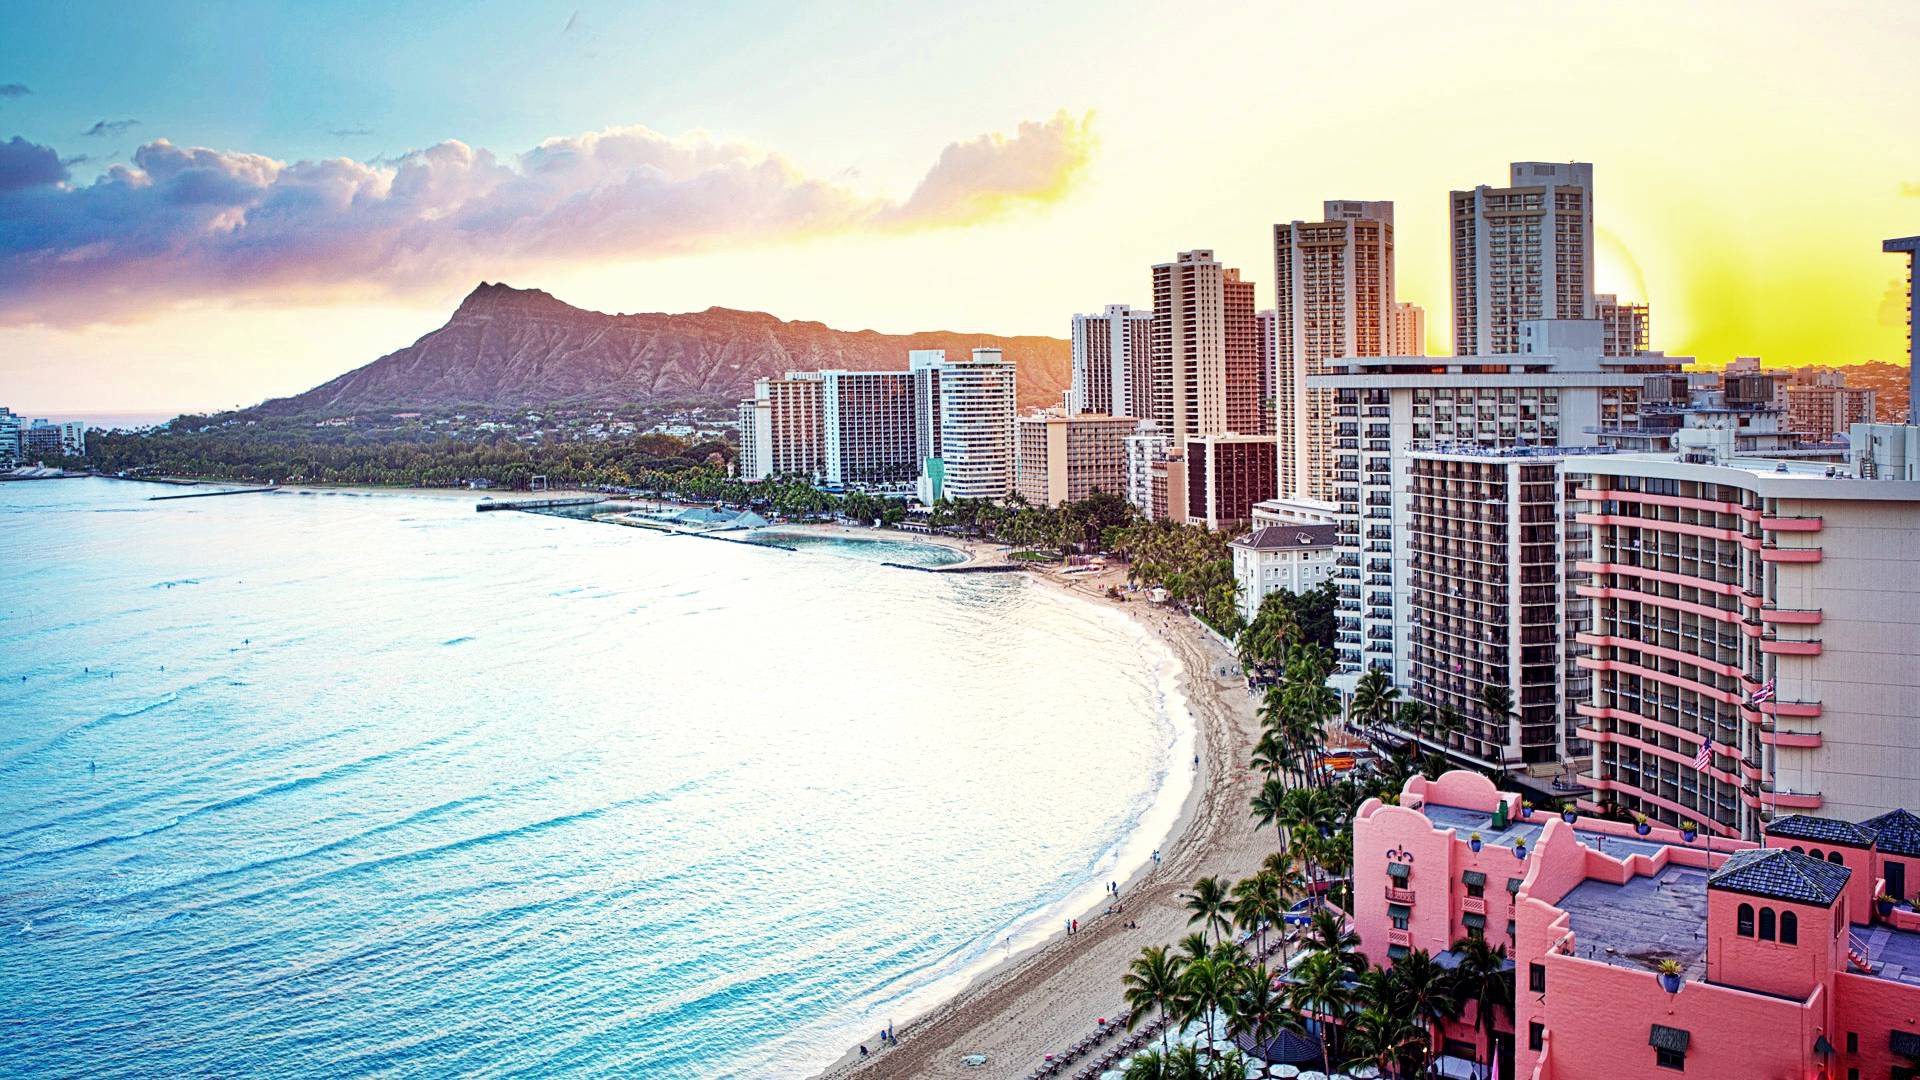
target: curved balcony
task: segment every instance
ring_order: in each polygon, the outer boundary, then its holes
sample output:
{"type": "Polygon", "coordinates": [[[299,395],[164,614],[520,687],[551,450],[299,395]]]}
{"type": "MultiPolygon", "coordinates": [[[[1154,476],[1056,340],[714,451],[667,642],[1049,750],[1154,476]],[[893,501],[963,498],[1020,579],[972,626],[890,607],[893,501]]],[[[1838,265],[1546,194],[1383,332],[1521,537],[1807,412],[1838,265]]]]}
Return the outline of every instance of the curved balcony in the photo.
{"type": "Polygon", "coordinates": [[[1640,641],[1635,639],[1585,632],[1576,633],[1576,642],[1591,645],[1628,649],[1708,670],[1727,677],[1737,677],[1743,672],[1739,667],[1710,660],[1679,650],[1640,641]]]}
{"type": "Polygon", "coordinates": [[[1762,547],[1759,554],[1764,562],[1795,564],[1814,564],[1822,561],[1822,548],[1784,548],[1762,547]]]}
{"type": "Polygon", "coordinates": [[[1823,519],[1818,516],[1795,516],[1761,515],[1759,522],[1763,530],[1782,532],[1817,532],[1823,529],[1823,519]]]}
{"type": "Polygon", "coordinates": [[[1819,656],[1823,650],[1819,640],[1804,641],[1795,641],[1768,639],[1763,638],[1759,643],[1760,650],[1764,653],[1779,655],[1804,656],[1819,656]]]}
{"type": "Polygon", "coordinates": [[[1822,622],[1823,614],[1822,609],[1787,609],[1764,607],[1759,611],[1759,617],[1763,623],[1769,623],[1795,625],[1817,625],[1822,622]]]}
{"type": "Polygon", "coordinates": [[[1797,810],[1811,810],[1820,808],[1823,802],[1822,796],[1816,793],[1802,793],[1786,791],[1769,791],[1763,790],[1758,795],[1759,803],[1763,806],[1797,810]]]}
{"type": "Polygon", "coordinates": [[[1636,675],[1642,678],[1692,691],[1727,704],[1739,704],[1742,699],[1738,693],[1722,690],[1697,681],[1659,671],[1624,661],[1604,660],[1584,656],[1576,659],[1579,666],[1597,671],[1620,671],[1636,675]]]}
{"type": "Polygon", "coordinates": [[[1762,771],[1760,766],[1756,763],[1742,759],[1740,763],[1740,771],[1745,780],[1758,782],[1762,777],[1762,771]]]}
{"type": "MultiPolygon", "coordinates": [[[[1576,734],[1597,743],[1611,743],[1631,747],[1642,754],[1661,758],[1691,767],[1696,752],[1692,753],[1668,749],[1620,732],[1611,732],[1587,728],[1576,728],[1576,734]]],[[[1703,772],[1728,784],[1739,784],[1738,778],[1710,764],[1703,772]]],[[[1697,742],[1699,736],[1692,736],[1697,742]]]]}
{"type": "Polygon", "coordinates": [[[1627,710],[1612,707],[1587,705],[1583,703],[1574,706],[1579,715],[1595,719],[1607,719],[1640,725],[1645,728],[1697,743],[1702,739],[1698,733],[1627,710]]]}
{"type": "Polygon", "coordinates": [[[1737,515],[1747,518],[1760,518],[1760,512],[1734,503],[1690,497],[1666,495],[1624,490],[1603,490],[1580,486],[1575,492],[1575,497],[1595,501],[1611,501],[1663,506],[1737,515]]]}
{"type": "Polygon", "coordinates": [[[1763,744],[1795,748],[1819,748],[1822,744],[1822,737],[1820,733],[1778,731],[1762,729],[1759,733],[1759,739],[1763,744]]]}
{"type": "Polygon", "coordinates": [[[1729,623],[1738,622],[1741,617],[1738,611],[1720,609],[1690,601],[1676,599],[1636,590],[1605,586],[1579,585],[1575,587],[1576,595],[1590,599],[1615,599],[1632,601],[1652,606],[1688,613],[1729,623]]]}
{"type": "MultiPolygon", "coordinates": [[[[1652,793],[1624,781],[1587,776],[1582,776],[1582,780],[1597,790],[1604,791],[1616,791],[1630,794],[1648,803],[1662,807],[1690,820],[1701,821],[1702,811],[1652,793]]],[[[1708,821],[1704,823],[1720,835],[1732,835],[1732,830],[1717,822],[1708,821]]]]}
{"type": "MultiPolygon", "coordinates": [[[[1738,584],[1721,582],[1695,576],[1619,563],[1581,561],[1576,563],[1576,569],[1590,573],[1606,573],[1639,578],[1695,588],[1722,595],[1744,596],[1742,588],[1738,584]]],[[[1750,606],[1760,606],[1760,599],[1753,598],[1750,606]]]]}
{"type": "Polygon", "coordinates": [[[1718,540],[1729,543],[1743,542],[1746,538],[1739,531],[1708,526],[1627,515],[1615,515],[1580,512],[1575,515],[1575,521],[1580,524],[1649,529],[1656,531],[1718,540]]]}

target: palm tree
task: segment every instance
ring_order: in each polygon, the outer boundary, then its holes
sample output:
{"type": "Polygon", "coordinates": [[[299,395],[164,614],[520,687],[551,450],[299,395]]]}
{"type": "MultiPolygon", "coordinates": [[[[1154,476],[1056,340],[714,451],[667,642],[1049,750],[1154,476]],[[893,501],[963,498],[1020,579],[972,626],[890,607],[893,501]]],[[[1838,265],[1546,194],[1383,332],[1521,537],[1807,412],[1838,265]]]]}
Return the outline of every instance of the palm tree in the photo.
{"type": "Polygon", "coordinates": [[[1182,938],[1177,947],[1180,951],[1180,959],[1183,965],[1189,965],[1193,962],[1211,955],[1213,948],[1202,932],[1194,931],[1182,938]]]}
{"type": "Polygon", "coordinates": [[[1423,703],[1416,701],[1405,701],[1398,706],[1397,723],[1402,730],[1411,732],[1416,743],[1424,734],[1425,728],[1431,717],[1430,711],[1423,703]]]}
{"type": "Polygon", "coordinates": [[[1436,963],[1425,949],[1414,949],[1395,963],[1390,970],[1390,1000],[1394,1010],[1421,1024],[1428,1034],[1430,1050],[1435,1029],[1459,1015],[1460,1007],[1450,973],[1436,963]]]}
{"type": "Polygon", "coordinates": [[[1286,824],[1292,814],[1292,805],[1289,794],[1292,790],[1282,781],[1277,778],[1268,778],[1251,800],[1251,816],[1259,827],[1272,826],[1276,828],[1276,838],[1284,847],[1286,824]]]}
{"type": "Polygon", "coordinates": [[[1336,1028],[1345,1014],[1351,1000],[1349,982],[1352,972],[1331,952],[1318,952],[1305,958],[1292,971],[1293,982],[1288,991],[1288,1002],[1291,1007],[1314,1017],[1318,1023],[1322,1048],[1322,1072],[1328,1071],[1333,1055],[1330,1049],[1336,1028]]]}
{"type": "Polygon", "coordinates": [[[1464,731],[1465,726],[1456,709],[1451,703],[1442,705],[1435,723],[1437,736],[1449,746],[1453,746],[1453,739],[1464,731]]]}
{"type": "Polygon", "coordinates": [[[1182,980],[1181,1013],[1186,1020],[1203,1019],[1206,1024],[1208,1046],[1213,1040],[1215,1015],[1233,995],[1237,981],[1236,968],[1233,957],[1216,954],[1191,962],[1187,967],[1182,980]]]}
{"type": "Polygon", "coordinates": [[[1350,704],[1349,720],[1356,715],[1361,718],[1366,729],[1377,731],[1393,714],[1400,692],[1392,686],[1391,678],[1383,668],[1371,667],[1357,680],[1350,704]]]}
{"type": "Polygon", "coordinates": [[[1475,1023],[1484,1033],[1485,1056],[1490,1063],[1496,1030],[1497,1014],[1504,1009],[1511,1015],[1514,1001],[1513,973],[1505,969],[1506,947],[1493,948],[1481,936],[1470,936],[1454,942],[1453,949],[1461,958],[1452,978],[1455,998],[1462,1006],[1470,1002],[1474,1004],[1476,1013],[1475,1023]]]}
{"type": "Polygon", "coordinates": [[[1284,997],[1272,989],[1272,976],[1265,964],[1239,968],[1239,978],[1235,991],[1226,1004],[1227,1019],[1226,1030],[1230,1038],[1247,1034],[1256,1048],[1262,1047],[1277,1034],[1289,1014],[1284,997]]]}
{"type": "Polygon", "coordinates": [[[1130,965],[1128,973],[1123,977],[1124,995],[1130,1011],[1127,1021],[1128,1031],[1137,1027],[1150,1008],[1159,1010],[1162,1022],[1162,1051],[1167,1047],[1167,1022],[1180,993],[1184,964],[1179,957],[1169,955],[1165,946],[1149,946],[1130,965]]]}
{"type": "Polygon", "coordinates": [[[1185,906],[1190,913],[1189,924],[1201,923],[1203,930],[1213,929],[1217,941],[1220,935],[1231,929],[1234,904],[1225,881],[1217,876],[1207,876],[1196,881],[1192,892],[1184,894],[1185,906]]]}
{"type": "Polygon", "coordinates": [[[1344,920],[1332,911],[1323,908],[1314,912],[1302,943],[1302,951],[1331,956],[1341,968],[1356,974],[1367,969],[1367,960],[1359,951],[1361,940],[1358,934],[1347,926],[1344,920]]]}
{"type": "Polygon", "coordinates": [[[1267,927],[1279,927],[1285,908],[1285,901],[1280,892],[1280,880],[1272,874],[1262,871],[1236,883],[1233,888],[1233,896],[1236,927],[1257,934],[1256,954],[1265,955],[1265,935],[1267,927]]]}
{"type": "Polygon", "coordinates": [[[1293,768],[1296,762],[1292,749],[1287,743],[1279,730],[1270,728],[1263,731],[1253,750],[1250,764],[1270,781],[1277,780],[1280,773],[1293,768]]]}
{"type": "Polygon", "coordinates": [[[1489,683],[1481,691],[1479,702],[1488,726],[1487,736],[1480,757],[1492,757],[1489,748],[1495,743],[1505,745],[1507,720],[1513,709],[1513,695],[1509,687],[1489,683]]]}
{"type": "Polygon", "coordinates": [[[1401,1065],[1415,1059],[1423,1059],[1430,1035],[1410,1018],[1380,1005],[1368,1004],[1351,1016],[1346,1027],[1346,1066],[1373,1065],[1386,1076],[1405,1076],[1401,1065]]]}

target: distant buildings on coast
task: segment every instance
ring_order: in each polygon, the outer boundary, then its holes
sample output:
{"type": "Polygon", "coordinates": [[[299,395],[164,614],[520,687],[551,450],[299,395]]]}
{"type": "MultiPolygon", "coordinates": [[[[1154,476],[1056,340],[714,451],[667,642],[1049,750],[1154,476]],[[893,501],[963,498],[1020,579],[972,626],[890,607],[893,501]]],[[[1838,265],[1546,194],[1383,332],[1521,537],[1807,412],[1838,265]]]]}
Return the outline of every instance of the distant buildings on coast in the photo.
{"type": "Polygon", "coordinates": [[[87,424],[77,421],[52,422],[46,419],[35,419],[23,425],[23,418],[4,407],[0,407],[0,468],[10,469],[65,457],[85,457],[87,424]]]}

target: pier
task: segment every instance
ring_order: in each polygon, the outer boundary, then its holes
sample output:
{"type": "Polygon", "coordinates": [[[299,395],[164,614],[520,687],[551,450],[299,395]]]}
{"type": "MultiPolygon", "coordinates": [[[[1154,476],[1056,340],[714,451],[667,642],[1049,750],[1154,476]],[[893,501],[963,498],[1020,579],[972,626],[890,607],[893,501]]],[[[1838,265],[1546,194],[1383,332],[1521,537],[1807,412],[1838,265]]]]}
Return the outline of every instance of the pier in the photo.
{"type": "Polygon", "coordinates": [[[149,501],[186,499],[269,492],[281,490],[279,485],[258,487],[189,492],[177,494],[159,495],[149,496],[149,501]]]}
{"type": "Polygon", "coordinates": [[[477,503],[475,507],[477,512],[501,510],[535,510],[594,505],[610,500],[603,496],[581,496],[536,500],[496,501],[477,503]]]}

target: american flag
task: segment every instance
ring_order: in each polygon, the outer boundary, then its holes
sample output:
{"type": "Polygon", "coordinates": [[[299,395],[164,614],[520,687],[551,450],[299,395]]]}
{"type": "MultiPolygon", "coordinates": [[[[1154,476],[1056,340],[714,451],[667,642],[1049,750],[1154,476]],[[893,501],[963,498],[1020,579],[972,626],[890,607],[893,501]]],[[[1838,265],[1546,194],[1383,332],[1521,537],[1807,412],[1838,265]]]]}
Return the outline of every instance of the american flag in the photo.
{"type": "Polygon", "coordinates": [[[1757,704],[1774,699],[1775,694],[1775,679],[1769,679],[1766,683],[1756,690],[1750,697],[1752,704],[1757,704]]]}
{"type": "Polygon", "coordinates": [[[1709,765],[1712,757],[1713,743],[1712,738],[1707,736],[1693,760],[1693,767],[1698,771],[1704,771],[1709,765]]]}

